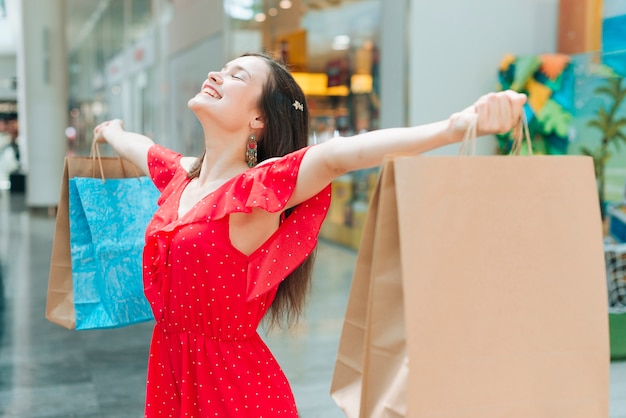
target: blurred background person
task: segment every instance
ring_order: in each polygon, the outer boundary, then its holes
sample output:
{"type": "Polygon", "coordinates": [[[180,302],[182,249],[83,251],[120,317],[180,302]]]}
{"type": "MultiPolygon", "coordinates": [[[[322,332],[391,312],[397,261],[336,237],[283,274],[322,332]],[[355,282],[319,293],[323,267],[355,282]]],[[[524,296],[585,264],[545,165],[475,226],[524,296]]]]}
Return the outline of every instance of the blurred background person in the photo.
{"type": "Polygon", "coordinates": [[[12,173],[21,172],[21,156],[20,147],[18,142],[19,134],[19,127],[17,114],[10,114],[3,120],[4,137],[0,138],[0,141],[3,141],[0,150],[0,188],[7,189],[11,187],[10,178],[12,173]]]}

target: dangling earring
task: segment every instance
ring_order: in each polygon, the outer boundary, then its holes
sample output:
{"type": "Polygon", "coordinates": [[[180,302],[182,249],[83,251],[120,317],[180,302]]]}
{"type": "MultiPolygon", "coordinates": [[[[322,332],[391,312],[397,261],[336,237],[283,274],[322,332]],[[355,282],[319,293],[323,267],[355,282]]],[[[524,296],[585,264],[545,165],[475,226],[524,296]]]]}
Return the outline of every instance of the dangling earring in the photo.
{"type": "Polygon", "coordinates": [[[256,138],[254,134],[250,134],[247,144],[246,149],[246,161],[249,167],[251,168],[255,166],[257,161],[257,145],[256,138]]]}

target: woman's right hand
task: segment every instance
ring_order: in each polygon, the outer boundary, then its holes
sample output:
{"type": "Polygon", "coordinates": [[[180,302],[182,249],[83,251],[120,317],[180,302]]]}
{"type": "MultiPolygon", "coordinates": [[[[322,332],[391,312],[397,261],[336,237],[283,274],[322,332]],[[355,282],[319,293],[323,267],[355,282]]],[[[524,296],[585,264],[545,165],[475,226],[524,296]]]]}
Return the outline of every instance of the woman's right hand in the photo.
{"type": "Polygon", "coordinates": [[[144,135],[139,134],[127,131],[124,129],[122,120],[118,119],[113,119],[101,123],[94,128],[94,143],[106,143],[113,148],[114,151],[123,158],[129,160],[139,168],[143,174],[148,174],[147,158],[148,150],[154,143],[151,139],[144,135]]]}
{"type": "Polygon", "coordinates": [[[112,130],[120,131],[124,130],[123,126],[123,122],[119,119],[114,119],[101,123],[94,128],[94,141],[97,143],[106,143],[107,141],[106,134],[112,130]]]}

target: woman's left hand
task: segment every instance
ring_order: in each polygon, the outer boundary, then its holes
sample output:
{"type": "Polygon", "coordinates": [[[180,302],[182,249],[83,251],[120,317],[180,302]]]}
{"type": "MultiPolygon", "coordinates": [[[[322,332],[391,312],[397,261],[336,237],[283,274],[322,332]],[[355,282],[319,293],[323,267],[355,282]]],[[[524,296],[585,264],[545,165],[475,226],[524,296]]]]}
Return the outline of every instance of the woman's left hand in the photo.
{"type": "Polygon", "coordinates": [[[510,90],[500,92],[487,94],[481,97],[471,106],[460,112],[453,114],[450,118],[450,127],[454,138],[462,139],[466,131],[471,124],[476,120],[477,136],[509,132],[519,121],[523,111],[523,107],[527,100],[527,95],[510,90]]]}

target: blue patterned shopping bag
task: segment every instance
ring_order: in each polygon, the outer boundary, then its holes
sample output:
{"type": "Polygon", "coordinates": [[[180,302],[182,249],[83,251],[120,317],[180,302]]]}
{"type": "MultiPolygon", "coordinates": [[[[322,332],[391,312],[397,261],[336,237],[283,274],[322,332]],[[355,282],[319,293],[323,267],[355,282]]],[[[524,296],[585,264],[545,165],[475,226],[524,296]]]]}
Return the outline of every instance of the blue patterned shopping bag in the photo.
{"type": "Polygon", "coordinates": [[[156,209],[159,192],[148,177],[110,179],[75,177],[69,179],[69,202],[70,244],[76,328],[78,330],[120,327],[153,319],[149,303],[143,294],[142,273],[142,255],[145,229],[156,209]]]}

